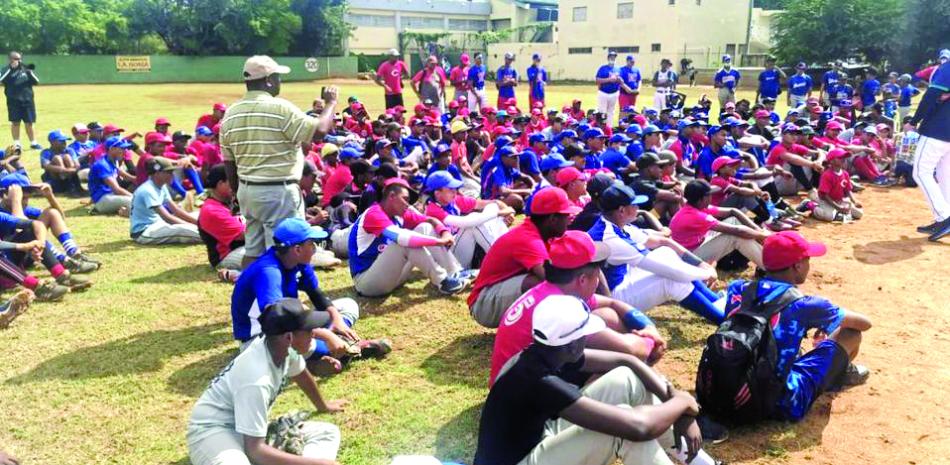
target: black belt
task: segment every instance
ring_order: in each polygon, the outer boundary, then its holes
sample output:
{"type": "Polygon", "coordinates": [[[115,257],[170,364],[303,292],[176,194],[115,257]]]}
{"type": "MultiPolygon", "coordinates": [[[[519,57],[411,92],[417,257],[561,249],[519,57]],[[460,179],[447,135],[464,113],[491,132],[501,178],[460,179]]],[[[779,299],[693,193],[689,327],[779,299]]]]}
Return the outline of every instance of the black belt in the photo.
{"type": "Polygon", "coordinates": [[[292,180],[278,181],[255,182],[255,181],[240,180],[240,182],[247,185],[256,186],[284,186],[293,184],[297,184],[299,181],[292,180]]]}

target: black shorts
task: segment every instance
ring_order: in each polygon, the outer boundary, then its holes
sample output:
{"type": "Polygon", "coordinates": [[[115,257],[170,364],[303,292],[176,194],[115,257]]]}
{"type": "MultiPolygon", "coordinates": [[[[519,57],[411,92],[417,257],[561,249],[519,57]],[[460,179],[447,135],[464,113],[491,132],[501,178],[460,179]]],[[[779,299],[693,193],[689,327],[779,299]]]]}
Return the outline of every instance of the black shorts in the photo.
{"type": "Polygon", "coordinates": [[[397,106],[404,106],[402,94],[397,94],[393,95],[385,95],[385,102],[386,110],[397,106]]]}
{"type": "Polygon", "coordinates": [[[8,121],[16,123],[16,122],[33,123],[36,121],[36,116],[35,105],[33,101],[15,101],[7,100],[8,114],[8,121]]]}

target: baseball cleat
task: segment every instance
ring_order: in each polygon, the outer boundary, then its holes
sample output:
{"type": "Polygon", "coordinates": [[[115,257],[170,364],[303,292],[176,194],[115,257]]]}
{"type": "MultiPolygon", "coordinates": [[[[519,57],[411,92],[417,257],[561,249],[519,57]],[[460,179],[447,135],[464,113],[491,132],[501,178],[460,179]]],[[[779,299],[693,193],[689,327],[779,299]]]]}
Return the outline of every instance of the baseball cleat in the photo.
{"type": "Polygon", "coordinates": [[[942,238],[950,234],[950,218],[947,218],[938,223],[934,230],[934,232],[929,236],[928,240],[934,242],[938,241],[942,238]]]}
{"type": "Polygon", "coordinates": [[[931,234],[935,232],[939,223],[937,220],[932,223],[924,226],[920,226],[916,228],[917,232],[925,234],[931,234]]]}

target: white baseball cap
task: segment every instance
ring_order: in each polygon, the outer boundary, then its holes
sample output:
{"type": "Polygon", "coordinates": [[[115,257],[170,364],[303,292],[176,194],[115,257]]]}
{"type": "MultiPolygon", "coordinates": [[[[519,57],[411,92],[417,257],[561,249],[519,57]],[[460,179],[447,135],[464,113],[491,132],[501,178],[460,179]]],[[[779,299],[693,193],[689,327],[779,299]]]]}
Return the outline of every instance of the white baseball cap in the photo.
{"type": "Polygon", "coordinates": [[[590,312],[582,301],[572,296],[564,295],[554,295],[546,298],[537,305],[532,316],[533,334],[535,341],[541,344],[554,347],[563,346],[583,337],[600,332],[606,328],[604,320],[590,312]]]}
{"type": "Polygon", "coordinates": [[[244,65],[243,71],[244,81],[263,79],[272,74],[287,74],[291,71],[289,67],[278,64],[275,60],[268,56],[264,55],[255,55],[247,59],[244,65]]]}

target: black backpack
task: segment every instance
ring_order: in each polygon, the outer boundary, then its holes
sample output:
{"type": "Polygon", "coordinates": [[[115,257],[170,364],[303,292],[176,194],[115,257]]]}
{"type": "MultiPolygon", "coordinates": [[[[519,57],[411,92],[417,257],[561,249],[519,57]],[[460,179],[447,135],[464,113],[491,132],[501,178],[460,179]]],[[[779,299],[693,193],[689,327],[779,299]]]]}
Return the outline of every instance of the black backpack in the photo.
{"type": "Polygon", "coordinates": [[[773,317],[803,296],[796,288],[790,287],[780,296],[765,304],[759,302],[757,295],[759,281],[751,281],[742,294],[741,307],[727,318],[712,336],[708,337],[699,365],[696,381],[696,391],[697,399],[704,413],[719,421],[738,425],[753,423],[771,417],[779,397],[783,393],[784,379],[776,370],[778,354],[770,323],[773,317]]]}

